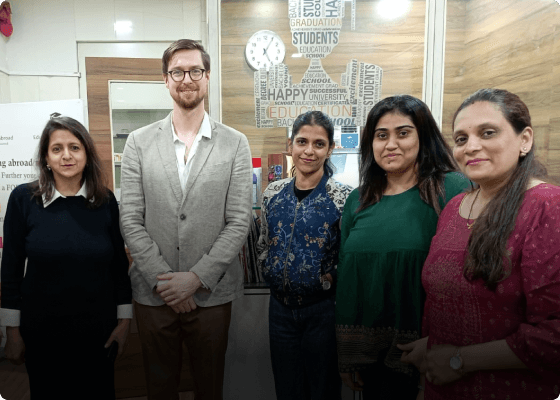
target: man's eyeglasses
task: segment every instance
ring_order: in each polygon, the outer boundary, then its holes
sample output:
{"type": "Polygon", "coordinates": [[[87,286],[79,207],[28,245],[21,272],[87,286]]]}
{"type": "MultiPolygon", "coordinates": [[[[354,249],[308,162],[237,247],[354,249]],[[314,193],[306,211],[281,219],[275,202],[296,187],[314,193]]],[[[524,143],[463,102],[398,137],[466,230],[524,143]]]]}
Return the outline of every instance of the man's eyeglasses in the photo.
{"type": "Polygon", "coordinates": [[[191,80],[194,81],[198,81],[203,77],[205,70],[206,69],[193,69],[189,71],[179,70],[175,70],[169,71],[166,73],[171,76],[172,80],[176,82],[180,82],[184,80],[185,74],[189,74],[191,80]]]}

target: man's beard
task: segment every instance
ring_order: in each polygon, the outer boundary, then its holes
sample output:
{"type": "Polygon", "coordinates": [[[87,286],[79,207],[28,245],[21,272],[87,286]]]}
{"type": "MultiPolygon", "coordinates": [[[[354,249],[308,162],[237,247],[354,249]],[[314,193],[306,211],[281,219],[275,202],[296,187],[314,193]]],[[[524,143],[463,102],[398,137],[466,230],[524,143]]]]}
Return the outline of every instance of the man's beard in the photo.
{"type": "Polygon", "coordinates": [[[190,110],[195,108],[204,100],[204,96],[199,96],[200,91],[197,87],[193,97],[187,100],[182,96],[182,90],[189,89],[184,87],[178,87],[173,98],[178,105],[182,108],[186,110],[190,110]]]}

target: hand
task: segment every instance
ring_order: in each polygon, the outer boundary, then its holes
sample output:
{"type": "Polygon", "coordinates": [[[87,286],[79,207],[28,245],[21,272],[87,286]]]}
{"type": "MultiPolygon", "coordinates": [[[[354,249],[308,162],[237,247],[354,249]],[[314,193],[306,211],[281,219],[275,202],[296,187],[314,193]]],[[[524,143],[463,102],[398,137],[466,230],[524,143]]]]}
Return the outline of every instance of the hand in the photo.
{"type": "Polygon", "coordinates": [[[418,394],[417,395],[416,400],[424,400],[424,395],[425,391],[423,390],[419,390],[418,394]]]}
{"type": "Polygon", "coordinates": [[[352,378],[352,373],[339,373],[341,378],[342,382],[352,390],[355,391],[362,391],[363,389],[364,383],[358,371],[354,373],[355,375],[356,381],[354,382],[352,378]]]}
{"type": "Polygon", "coordinates": [[[420,373],[424,373],[426,369],[426,357],[427,345],[428,337],[426,337],[407,344],[397,344],[398,348],[403,351],[400,361],[408,364],[412,364],[418,369],[420,373]]]}
{"type": "Polygon", "coordinates": [[[20,365],[25,362],[25,345],[22,338],[20,334],[19,327],[7,327],[7,339],[5,347],[5,351],[6,357],[10,362],[16,365],[20,365]]]}
{"type": "Polygon", "coordinates": [[[167,280],[167,283],[158,286],[156,290],[162,299],[170,306],[175,306],[193,295],[202,285],[201,281],[195,273],[191,272],[174,272],[172,273],[168,273],[157,276],[158,280],[167,280]]]}
{"type": "Polygon", "coordinates": [[[193,297],[188,298],[182,302],[176,305],[170,307],[177,313],[186,313],[191,311],[197,308],[197,306],[195,302],[193,297]]]}
{"type": "Polygon", "coordinates": [[[456,346],[450,345],[435,345],[426,354],[426,379],[430,382],[436,385],[444,385],[456,381],[462,377],[461,373],[452,369],[450,365],[450,360],[456,353],[456,346]]]}
{"type": "Polygon", "coordinates": [[[123,353],[126,342],[127,337],[129,332],[131,319],[119,319],[118,324],[112,332],[108,340],[104,346],[106,349],[110,346],[113,341],[117,341],[118,345],[119,345],[118,350],[118,357],[123,353]]]}

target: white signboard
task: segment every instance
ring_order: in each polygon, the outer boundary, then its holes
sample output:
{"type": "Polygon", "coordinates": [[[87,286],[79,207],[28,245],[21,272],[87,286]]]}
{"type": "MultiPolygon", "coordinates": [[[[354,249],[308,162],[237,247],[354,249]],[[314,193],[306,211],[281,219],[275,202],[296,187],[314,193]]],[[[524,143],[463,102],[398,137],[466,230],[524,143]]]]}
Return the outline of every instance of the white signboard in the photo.
{"type": "Polygon", "coordinates": [[[0,246],[0,261],[2,256],[3,238],[3,225],[7,204],[11,192],[17,185],[37,180],[37,172],[35,165],[38,142],[44,128],[52,113],[57,112],[65,116],[69,116],[84,124],[83,100],[65,100],[44,102],[4,104],[0,105],[0,246]]]}
{"type": "MultiPolygon", "coordinates": [[[[380,99],[383,70],[378,66],[353,59],[347,64],[345,73],[341,74],[340,82],[334,81],[323,68],[320,60],[329,55],[338,43],[344,15],[344,2],[339,0],[289,0],[289,15],[292,38],[292,43],[305,58],[310,59],[310,64],[300,83],[293,83],[287,64],[278,64],[270,67],[269,72],[262,68],[254,73],[255,118],[256,128],[291,127],[297,116],[308,111],[317,110],[324,112],[331,117],[335,126],[364,126],[369,111],[380,99]]],[[[355,29],[355,2],[352,2],[352,29],[355,29]]]]}

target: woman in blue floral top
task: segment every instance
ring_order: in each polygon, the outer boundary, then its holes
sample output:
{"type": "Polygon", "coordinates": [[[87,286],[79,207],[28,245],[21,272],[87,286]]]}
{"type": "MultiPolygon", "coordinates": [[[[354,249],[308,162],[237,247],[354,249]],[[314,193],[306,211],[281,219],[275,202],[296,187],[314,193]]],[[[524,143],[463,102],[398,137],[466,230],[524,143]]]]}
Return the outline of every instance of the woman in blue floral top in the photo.
{"type": "Polygon", "coordinates": [[[311,111],[299,116],[294,123],[289,149],[292,155],[296,177],[272,182],[263,194],[261,235],[258,244],[259,256],[265,279],[270,285],[269,327],[271,355],[277,400],[296,400],[302,399],[341,400],[341,383],[337,370],[334,303],[335,297],[336,267],[340,242],[339,222],[345,201],[352,188],[334,180],[329,158],[334,148],[334,128],[328,116],[319,111],[311,111]]]}

